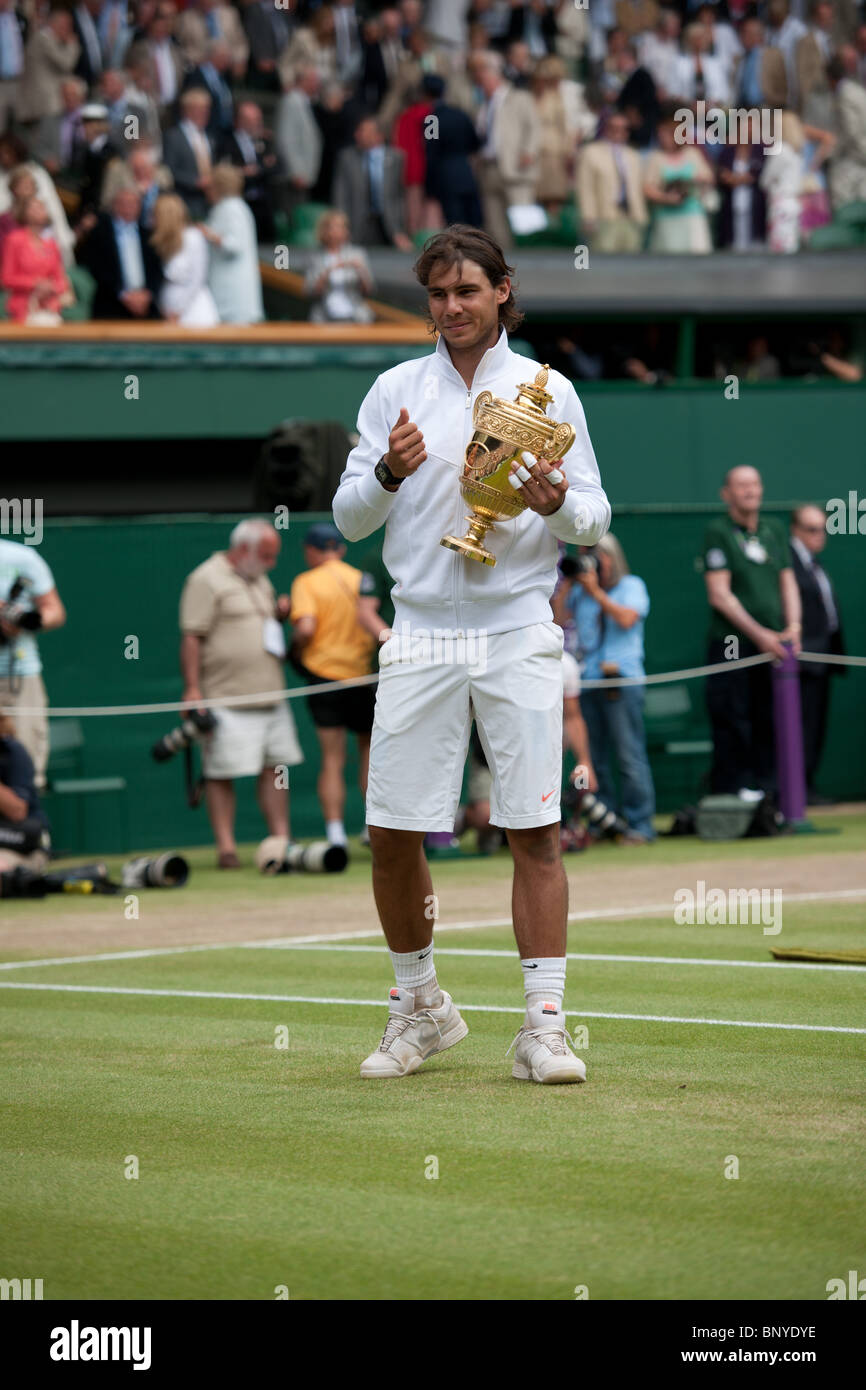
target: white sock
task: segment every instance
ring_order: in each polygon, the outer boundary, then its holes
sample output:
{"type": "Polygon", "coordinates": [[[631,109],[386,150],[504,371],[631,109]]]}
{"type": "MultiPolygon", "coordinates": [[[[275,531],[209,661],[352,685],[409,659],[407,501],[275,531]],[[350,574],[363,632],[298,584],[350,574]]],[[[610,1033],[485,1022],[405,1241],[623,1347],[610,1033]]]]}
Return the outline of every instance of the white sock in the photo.
{"type": "Polygon", "coordinates": [[[544,1001],[554,1001],[561,1010],[562,1007],[566,976],[566,957],[556,958],[544,958],[532,957],[521,960],[524,978],[524,988],[527,1010],[535,1004],[544,1001]]]}
{"type": "Polygon", "coordinates": [[[343,821],[338,819],[326,821],[326,836],[330,845],[346,845],[346,834],[343,821]]]}
{"type": "Polygon", "coordinates": [[[435,970],[433,954],[433,944],[431,940],[430,945],[421,949],[403,953],[390,951],[397,985],[415,994],[416,1008],[427,1006],[433,1001],[437,1002],[440,994],[435,970]]]}

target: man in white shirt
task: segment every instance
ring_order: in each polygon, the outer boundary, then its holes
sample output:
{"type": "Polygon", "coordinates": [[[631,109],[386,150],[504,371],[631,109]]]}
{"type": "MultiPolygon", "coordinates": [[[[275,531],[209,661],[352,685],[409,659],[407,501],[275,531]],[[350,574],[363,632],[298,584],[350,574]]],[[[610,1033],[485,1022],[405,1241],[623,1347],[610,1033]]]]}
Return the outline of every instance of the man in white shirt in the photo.
{"type": "Polygon", "coordinates": [[[536,195],[535,183],[541,139],[541,128],[535,100],[530,93],[513,87],[503,76],[504,61],[500,53],[486,51],[471,55],[467,67],[486,98],[478,112],[477,129],[483,143],[478,155],[479,178],[486,231],[503,247],[510,248],[515,244],[507,212],[510,208],[533,203],[536,195]]]}
{"type": "Polygon", "coordinates": [[[382,648],[366,807],[373,862],[373,891],[395,970],[388,1023],[380,1046],[361,1064],[363,1078],[399,1078],[413,1073],[428,1057],[459,1042],[468,1030],[449,995],[439,988],[433,963],[432,883],[423,850],[424,833],[453,830],[473,713],[493,778],[490,821],[506,830],[514,861],[514,928],[523,970],[526,1016],[517,1038],[513,1076],[546,1084],[583,1081],[586,1067],[567,1047],[563,1007],[568,891],[559,845],[563,694],[561,629],[552,620],[549,599],[556,581],[557,540],[594,544],[607,531],[610,515],[580,403],[568,379],[512,352],[507,336],[520,322],[502,249],[484,232],[458,224],[435,237],[414,266],[439,338],[434,352],[404,363],[379,376],[358,411],[359,443],[350,455],[333,503],[335,522],[350,542],[365,538],[385,523],[384,562],[394,580],[394,633],[382,648]],[[465,529],[466,506],[458,487],[481,387],[512,402],[519,393],[574,429],[574,442],[561,465],[525,451],[513,461],[507,445],[498,466],[505,489],[526,504],[517,517],[499,524],[483,541],[499,564],[477,564],[453,542],[465,529]]]}

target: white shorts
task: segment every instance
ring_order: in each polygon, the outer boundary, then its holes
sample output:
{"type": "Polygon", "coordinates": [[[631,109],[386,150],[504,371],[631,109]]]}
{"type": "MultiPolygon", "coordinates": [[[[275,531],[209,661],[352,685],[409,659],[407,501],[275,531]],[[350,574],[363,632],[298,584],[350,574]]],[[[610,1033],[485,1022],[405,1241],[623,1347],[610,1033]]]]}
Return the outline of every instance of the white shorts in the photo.
{"type": "Polygon", "coordinates": [[[380,670],[371,743],[366,819],[370,825],[428,832],[453,830],[458,805],[473,713],[492,776],[490,822],[504,828],[528,828],[559,822],[562,767],[563,630],[551,621],[474,639],[436,645],[435,639],[414,649],[402,634],[390,638],[379,651],[380,670]]]}
{"type": "Polygon", "coordinates": [[[294,766],[303,761],[293,717],[285,700],[277,705],[265,708],[219,708],[212,711],[218,723],[211,735],[201,741],[203,777],[210,779],[229,779],[258,775],[266,766],[294,766]]]}

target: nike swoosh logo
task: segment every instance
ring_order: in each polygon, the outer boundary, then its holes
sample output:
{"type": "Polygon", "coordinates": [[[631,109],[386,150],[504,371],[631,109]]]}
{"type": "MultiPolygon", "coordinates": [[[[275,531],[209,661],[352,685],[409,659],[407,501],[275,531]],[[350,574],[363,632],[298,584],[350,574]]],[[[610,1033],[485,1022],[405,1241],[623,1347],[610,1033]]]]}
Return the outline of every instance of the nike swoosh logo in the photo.
{"type": "Polygon", "coordinates": [[[555,788],[543,797],[542,795],[542,803],[546,802],[550,797],[554,794],[555,788]]]}
{"type": "Polygon", "coordinates": [[[432,948],[428,948],[424,953],[418,955],[418,959],[421,960],[425,959],[429,955],[432,948]]]}
{"type": "Polygon", "coordinates": [[[538,968],[538,963],[522,963],[524,969],[534,969],[538,968]]]}

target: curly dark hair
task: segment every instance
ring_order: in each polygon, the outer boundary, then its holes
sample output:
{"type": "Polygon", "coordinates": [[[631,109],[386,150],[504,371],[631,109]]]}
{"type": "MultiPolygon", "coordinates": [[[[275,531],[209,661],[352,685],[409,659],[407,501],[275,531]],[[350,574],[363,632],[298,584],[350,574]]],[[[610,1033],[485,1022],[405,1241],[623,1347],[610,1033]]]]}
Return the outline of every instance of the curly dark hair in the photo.
{"type": "MultiPolygon", "coordinates": [[[[466,224],[455,223],[429,238],[413,268],[419,283],[426,288],[433,268],[442,263],[447,269],[456,266],[459,270],[465,258],[480,266],[494,289],[507,277],[512,277],[512,287],[506,300],[499,305],[499,324],[510,334],[515,331],[524,318],[524,314],[517,307],[514,296],[513,267],[507,265],[501,248],[491,236],[482,230],[466,224]]],[[[428,329],[432,334],[437,331],[428,312],[428,329]]]]}

